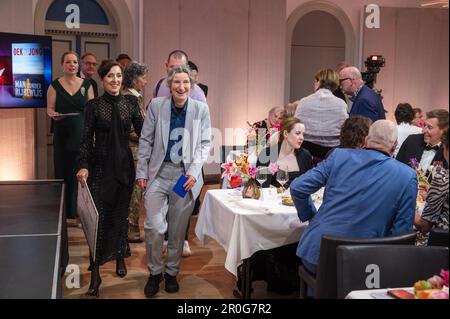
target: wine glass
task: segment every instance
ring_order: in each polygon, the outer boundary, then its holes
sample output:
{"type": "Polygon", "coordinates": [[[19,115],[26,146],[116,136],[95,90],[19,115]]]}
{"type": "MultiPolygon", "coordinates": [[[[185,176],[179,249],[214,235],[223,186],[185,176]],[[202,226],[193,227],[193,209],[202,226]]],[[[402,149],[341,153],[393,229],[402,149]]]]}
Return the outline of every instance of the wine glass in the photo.
{"type": "Polygon", "coordinates": [[[258,167],[258,171],[256,175],[256,179],[260,185],[261,189],[263,184],[267,179],[267,167],[258,167]]]}
{"type": "Polygon", "coordinates": [[[284,186],[289,180],[289,176],[287,171],[279,169],[276,174],[276,178],[277,180],[281,185],[283,189],[283,194],[285,190],[284,186]]]}

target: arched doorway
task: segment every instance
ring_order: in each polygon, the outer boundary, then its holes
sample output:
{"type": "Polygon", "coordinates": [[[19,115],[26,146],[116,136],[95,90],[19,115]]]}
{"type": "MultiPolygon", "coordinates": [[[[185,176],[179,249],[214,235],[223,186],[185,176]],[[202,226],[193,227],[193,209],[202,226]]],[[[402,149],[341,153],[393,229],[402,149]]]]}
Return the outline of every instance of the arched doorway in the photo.
{"type": "MultiPolygon", "coordinates": [[[[98,61],[105,59],[115,58],[119,52],[133,52],[133,26],[130,12],[124,0],[109,1],[105,0],[38,0],[34,12],[34,18],[35,34],[52,36],[53,49],[52,53],[53,59],[53,79],[61,76],[60,59],[63,52],[70,50],[76,51],[80,55],[90,51],[96,55],[98,61]],[[80,9],[80,28],[67,28],[65,21],[70,12],[66,12],[66,7],[71,4],[76,4],[80,9]]],[[[48,178],[53,178],[53,137],[50,131],[50,121],[47,116],[45,110],[37,110],[36,115],[36,147],[37,178],[43,179],[48,178]]]]}
{"type": "Polygon", "coordinates": [[[335,4],[327,1],[310,1],[299,6],[291,13],[287,21],[286,46],[285,93],[285,101],[289,102],[305,96],[312,93],[313,77],[318,68],[327,67],[335,68],[337,63],[332,60],[319,63],[324,57],[317,54],[319,52],[326,52],[322,54],[332,57],[331,51],[339,51],[336,55],[336,60],[341,59],[355,65],[356,51],[356,36],[352,25],[348,17],[342,9],[335,4]],[[293,61],[293,51],[297,51],[294,58],[298,56],[299,51],[303,51],[305,61],[293,61]],[[308,61],[308,56],[316,61],[308,61]],[[333,39],[331,35],[334,35],[338,39],[333,39]],[[325,50],[319,50],[322,45],[325,50]],[[295,90],[290,88],[295,85],[295,90]],[[315,49],[316,55],[312,54],[315,49]]]}
{"type": "Polygon", "coordinates": [[[345,34],[338,20],[332,15],[323,11],[311,11],[302,17],[298,22],[293,32],[291,48],[291,52],[290,101],[295,101],[313,93],[313,79],[314,75],[319,69],[328,68],[335,69],[336,65],[345,59],[345,34]]]}

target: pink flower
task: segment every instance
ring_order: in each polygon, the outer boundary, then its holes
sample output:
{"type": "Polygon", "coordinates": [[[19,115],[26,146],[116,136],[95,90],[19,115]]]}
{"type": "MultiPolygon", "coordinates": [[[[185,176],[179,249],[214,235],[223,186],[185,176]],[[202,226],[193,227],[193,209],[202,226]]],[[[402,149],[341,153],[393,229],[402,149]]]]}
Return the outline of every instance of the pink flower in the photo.
{"type": "Polygon", "coordinates": [[[442,283],[443,285],[448,287],[449,285],[449,271],[447,270],[441,270],[440,276],[443,278],[443,283],[442,283]]]}
{"type": "Polygon", "coordinates": [[[254,179],[255,178],[258,171],[258,169],[256,167],[252,166],[251,165],[248,169],[248,176],[249,174],[252,179],[254,179]]]}
{"type": "Polygon", "coordinates": [[[278,170],[278,164],[274,163],[271,162],[268,167],[272,174],[273,176],[278,170]]]}

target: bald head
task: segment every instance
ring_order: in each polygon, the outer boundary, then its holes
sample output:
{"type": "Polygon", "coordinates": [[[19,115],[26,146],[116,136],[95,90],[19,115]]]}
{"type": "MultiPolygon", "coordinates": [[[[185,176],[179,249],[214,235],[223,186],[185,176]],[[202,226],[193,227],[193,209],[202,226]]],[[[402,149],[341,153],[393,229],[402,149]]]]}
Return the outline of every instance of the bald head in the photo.
{"type": "Polygon", "coordinates": [[[393,154],[397,144],[397,136],[398,138],[397,126],[392,122],[388,120],[378,120],[371,125],[369,129],[369,133],[366,139],[366,147],[376,149],[387,153],[391,155],[393,154]]]}
{"type": "Polygon", "coordinates": [[[362,77],[361,73],[358,68],[357,68],[353,66],[349,66],[342,68],[340,72],[341,72],[346,75],[346,76],[351,78],[355,80],[358,79],[362,79],[362,77]]]}
{"type": "Polygon", "coordinates": [[[361,72],[356,67],[352,66],[350,66],[343,68],[339,73],[339,80],[340,86],[343,92],[351,97],[363,83],[361,72]]]}

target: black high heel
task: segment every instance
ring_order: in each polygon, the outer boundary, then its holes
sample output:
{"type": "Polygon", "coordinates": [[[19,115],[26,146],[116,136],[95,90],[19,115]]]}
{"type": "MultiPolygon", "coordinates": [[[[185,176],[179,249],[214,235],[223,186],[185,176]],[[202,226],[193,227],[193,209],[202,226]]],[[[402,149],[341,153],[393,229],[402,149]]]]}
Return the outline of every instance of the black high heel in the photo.
{"type": "Polygon", "coordinates": [[[98,265],[94,265],[91,274],[91,280],[90,285],[87,292],[85,293],[87,294],[85,295],[98,297],[99,295],[99,288],[102,282],[99,271],[99,267],[98,265]]]}
{"type": "Polygon", "coordinates": [[[120,277],[122,278],[126,276],[127,274],[127,270],[125,262],[123,258],[118,258],[120,259],[116,259],[116,274],[120,277]]]}

